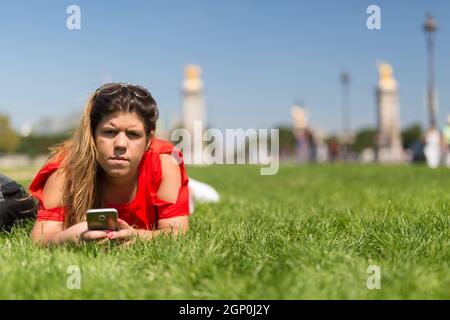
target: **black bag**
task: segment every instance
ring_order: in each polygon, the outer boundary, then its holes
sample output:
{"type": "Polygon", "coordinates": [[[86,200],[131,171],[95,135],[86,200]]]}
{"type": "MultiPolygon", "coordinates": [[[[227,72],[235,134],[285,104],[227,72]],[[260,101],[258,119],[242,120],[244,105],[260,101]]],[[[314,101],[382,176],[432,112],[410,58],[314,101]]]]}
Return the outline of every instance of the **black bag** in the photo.
{"type": "Polygon", "coordinates": [[[27,194],[23,187],[11,179],[1,174],[0,175],[0,230],[4,230],[9,231],[14,225],[19,226],[23,226],[28,219],[33,219],[36,217],[37,205],[32,196],[27,194]]]}

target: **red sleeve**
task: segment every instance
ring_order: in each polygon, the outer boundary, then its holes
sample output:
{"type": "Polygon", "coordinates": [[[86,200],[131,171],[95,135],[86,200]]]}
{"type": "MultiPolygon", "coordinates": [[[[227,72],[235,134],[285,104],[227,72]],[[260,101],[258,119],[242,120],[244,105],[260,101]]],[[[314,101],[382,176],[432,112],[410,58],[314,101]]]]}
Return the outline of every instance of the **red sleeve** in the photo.
{"type": "Polygon", "coordinates": [[[188,178],[182,157],[182,153],[171,145],[167,143],[167,146],[158,152],[154,154],[152,161],[152,169],[154,176],[151,197],[153,204],[156,208],[157,219],[162,219],[171,218],[179,216],[189,216],[189,199],[188,178]],[[181,186],[178,192],[177,200],[175,203],[167,202],[157,197],[157,192],[161,183],[162,174],[161,163],[159,155],[162,154],[172,154],[170,153],[178,155],[181,177],[181,186]]]}
{"type": "Polygon", "coordinates": [[[47,220],[56,221],[64,221],[64,208],[60,207],[48,209],[44,207],[42,196],[43,189],[48,178],[57,168],[59,168],[60,163],[47,163],[37,174],[30,185],[29,190],[31,194],[39,201],[38,207],[37,218],[36,216],[37,221],[43,221],[47,220]]]}
{"type": "Polygon", "coordinates": [[[36,219],[38,221],[58,221],[63,222],[64,220],[64,210],[63,208],[59,208],[45,209],[43,205],[39,201],[38,211],[36,219]]]}

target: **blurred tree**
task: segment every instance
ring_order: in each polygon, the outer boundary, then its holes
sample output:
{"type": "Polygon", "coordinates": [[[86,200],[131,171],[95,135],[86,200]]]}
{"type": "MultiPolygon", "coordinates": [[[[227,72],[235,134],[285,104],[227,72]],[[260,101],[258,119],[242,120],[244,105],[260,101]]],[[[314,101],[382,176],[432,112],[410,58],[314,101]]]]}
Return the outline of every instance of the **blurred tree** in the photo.
{"type": "Polygon", "coordinates": [[[358,153],[362,152],[365,148],[375,148],[375,141],[377,133],[377,130],[373,128],[364,128],[357,132],[354,143],[352,149],[358,153]]]}
{"type": "Polygon", "coordinates": [[[280,126],[276,128],[279,129],[279,148],[281,153],[281,151],[288,154],[295,154],[296,144],[296,140],[293,134],[292,127],[280,126]]]}
{"type": "Polygon", "coordinates": [[[11,126],[9,116],[0,113],[0,153],[10,153],[15,152],[19,144],[19,137],[11,126]]]}
{"type": "Polygon", "coordinates": [[[407,148],[411,148],[412,145],[416,143],[421,141],[424,133],[422,128],[420,124],[416,123],[404,129],[401,134],[402,136],[403,147],[406,149],[407,148]]]}
{"type": "Polygon", "coordinates": [[[21,137],[19,145],[17,149],[17,153],[28,154],[31,158],[41,154],[49,154],[49,149],[54,146],[62,142],[70,137],[71,133],[62,133],[64,134],[46,135],[39,136],[37,135],[32,135],[24,137],[21,137]]]}

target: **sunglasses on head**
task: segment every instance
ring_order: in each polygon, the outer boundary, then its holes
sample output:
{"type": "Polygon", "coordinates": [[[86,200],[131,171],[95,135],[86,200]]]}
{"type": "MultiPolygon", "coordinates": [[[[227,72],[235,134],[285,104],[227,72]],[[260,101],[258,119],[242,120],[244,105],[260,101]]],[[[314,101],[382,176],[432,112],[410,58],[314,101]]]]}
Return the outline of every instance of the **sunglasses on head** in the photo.
{"type": "Polygon", "coordinates": [[[144,99],[150,97],[151,95],[147,89],[142,86],[128,83],[109,83],[102,86],[96,90],[96,95],[105,96],[110,96],[115,94],[122,90],[124,88],[126,88],[129,92],[134,94],[136,97],[144,99]]]}

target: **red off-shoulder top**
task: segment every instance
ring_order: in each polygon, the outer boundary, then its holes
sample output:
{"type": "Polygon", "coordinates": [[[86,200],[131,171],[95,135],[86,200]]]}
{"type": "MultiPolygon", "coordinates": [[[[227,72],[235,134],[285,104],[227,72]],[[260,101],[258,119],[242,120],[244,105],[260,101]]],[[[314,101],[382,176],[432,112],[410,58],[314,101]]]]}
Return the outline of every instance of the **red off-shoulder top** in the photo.
{"type": "MultiPolygon", "coordinates": [[[[189,198],[188,179],[181,152],[176,149],[168,142],[157,139],[153,139],[149,149],[143,156],[139,165],[138,172],[138,185],[136,195],[134,199],[128,203],[120,204],[113,204],[107,203],[105,207],[118,209],[119,217],[135,228],[142,229],[154,229],[158,220],[180,216],[185,216],[189,215],[189,198]],[[158,198],[157,194],[162,178],[162,171],[161,167],[160,154],[174,154],[178,157],[181,174],[181,185],[176,203],[171,203],[158,198]]],[[[60,167],[61,161],[49,162],[37,173],[31,184],[29,189],[31,194],[39,200],[37,219],[39,221],[45,220],[64,221],[64,207],[50,208],[46,208],[43,203],[42,196],[43,189],[47,180],[52,173],[60,167]]]]}

